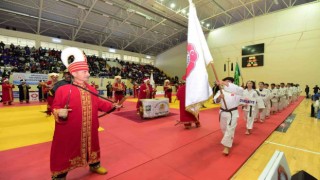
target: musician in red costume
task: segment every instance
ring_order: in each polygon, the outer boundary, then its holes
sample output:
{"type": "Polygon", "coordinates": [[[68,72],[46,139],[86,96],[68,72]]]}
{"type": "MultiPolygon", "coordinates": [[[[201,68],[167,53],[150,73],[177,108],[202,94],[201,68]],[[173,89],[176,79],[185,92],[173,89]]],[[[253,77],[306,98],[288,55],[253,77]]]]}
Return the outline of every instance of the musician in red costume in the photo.
{"type": "Polygon", "coordinates": [[[135,82],[133,86],[133,96],[134,98],[138,97],[138,93],[139,85],[135,82]]]}
{"type": "Polygon", "coordinates": [[[89,92],[97,93],[96,89],[92,87],[87,83],[90,75],[86,59],[83,54],[82,51],[76,48],[69,47],[62,51],[61,58],[63,63],[67,66],[69,71],[73,77],[73,83],[60,86],[56,91],[54,100],[52,106],[55,123],[55,128],[51,150],[50,167],[52,174],[52,179],[57,180],[65,180],[68,172],[75,168],[89,165],[90,171],[102,175],[107,173],[107,170],[100,165],[100,151],[98,131],[99,126],[98,115],[98,110],[107,112],[115,108],[119,108],[114,104],[101,99],[89,92]],[[68,61],[68,57],[72,55],[76,58],[69,66],[68,61]]]}
{"type": "Polygon", "coordinates": [[[2,87],[2,101],[5,106],[8,102],[8,105],[12,105],[13,99],[14,101],[13,93],[13,89],[15,86],[13,84],[9,83],[9,79],[8,78],[4,78],[3,80],[2,87]]]}
{"type": "Polygon", "coordinates": [[[144,81],[144,83],[140,85],[140,89],[139,93],[138,100],[136,107],[137,109],[137,113],[141,112],[140,111],[140,107],[142,104],[140,100],[143,99],[151,99],[152,97],[153,89],[150,83],[150,79],[148,78],[144,78],[143,83],[144,81]]]}
{"type": "Polygon", "coordinates": [[[46,87],[45,91],[47,94],[47,110],[46,112],[48,116],[51,116],[52,112],[52,108],[51,108],[53,101],[54,97],[53,94],[50,93],[50,91],[58,81],[59,74],[55,73],[50,73],[49,75],[48,73],[49,79],[45,84],[45,88],[46,87]]]}
{"type": "Polygon", "coordinates": [[[171,87],[170,82],[168,79],[164,81],[164,91],[165,95],[164,93],[165,98],[169,98],[169,103],[173,102],[172,101],[172,85],[171,87]]]}
{"type": "MultiPolygon", "coordinates": [[[[185,110],[185,103],[186,91],[186,87],[185,83],[186,77],[184,76],[183,75],[182,80],[183,80],[181,85],[178,90],[176,95],[178,100],[179,100],[180,118],[180,123],[184,124],[184,125],[186,129],[190,129],[192,125],[192,123],[195,123],[196,127],[200,127],[200,123],[195,116],[190,113],[189,112],[185,110]]],[[[198,118],[199,120],[199,117],[198,118]]]]}
{"type": "Polygon", "coordinates": [[[114,95],[115,102],[118,103],[124,98],[124,87],[122,83],[121,82],[121,76],[115,76],[115,81],[112,86],[113,87],[114,95]]]}

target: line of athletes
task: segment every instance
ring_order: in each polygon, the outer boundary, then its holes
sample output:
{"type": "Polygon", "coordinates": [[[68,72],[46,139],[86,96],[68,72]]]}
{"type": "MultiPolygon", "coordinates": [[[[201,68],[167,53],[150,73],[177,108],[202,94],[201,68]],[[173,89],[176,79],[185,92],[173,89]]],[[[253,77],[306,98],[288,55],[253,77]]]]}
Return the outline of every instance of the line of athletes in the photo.
{"type": "MultiPolygon", "coordinates": [[[[220,81],[216,82],[217,85],[221,85],[222,90],[217,92],[214,96],[214,101],[221,104],[219,118],[220,126],[223,136],[221,143],[224,147],[223,154],[228,155],[233,143],[236,126],[239,116],[238,107],[241,107],[244,113],[244,119],[246,122],[246,129],[245,134],[249,136],[252,132],[254,122],[263,122],[270,117],[271,114],[274,114],[283,110],[292,103],[298,100],[301,90],[298,84],[288,83],[280,83],[280,85],[273,84],[272,82],[270,90],[268,84],[260,81],[256,89],[255,81],[249,80],[245,86],[241,87],[233,83],[235,78],[227,77],[220,81]]],[[[185,111],[184,101],[185,99],[185,86],[181,86],[177,92],[177,96],[180,101],[180,123],[184,125],[186,129],[190,129],[193,123],[194,123],[196,127],[200,127],[200,117],[196,118],[191,114],[185,111]]]]}

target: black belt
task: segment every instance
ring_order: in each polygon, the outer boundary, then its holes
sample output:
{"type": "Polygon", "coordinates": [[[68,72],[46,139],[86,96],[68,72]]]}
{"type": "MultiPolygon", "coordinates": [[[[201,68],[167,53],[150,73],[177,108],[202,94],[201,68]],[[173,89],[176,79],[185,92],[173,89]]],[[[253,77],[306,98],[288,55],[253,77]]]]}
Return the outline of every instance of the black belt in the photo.
{"type": "MultiPolygon", "coordinates": [[[[238,109],[239,108],[235,107],[230,109],[224,109],[220,107],[220,110],[223,112],[229,112],[231,116],[231,119],[229,125],[231,125],[232,119],[232,113],[231,112],[238,109]]],[[[221,112],[219,116],[219,122],[221,118],[221,112]]]]}

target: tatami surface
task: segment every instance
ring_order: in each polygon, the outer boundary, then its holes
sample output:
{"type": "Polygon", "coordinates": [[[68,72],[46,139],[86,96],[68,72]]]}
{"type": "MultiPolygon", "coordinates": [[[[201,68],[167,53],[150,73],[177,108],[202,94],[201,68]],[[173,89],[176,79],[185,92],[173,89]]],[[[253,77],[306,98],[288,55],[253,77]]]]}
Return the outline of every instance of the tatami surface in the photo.
{"type": "MultiPolygon", "coordinates": [[[[202,179],[228,179],[238,170],[243,163],[246,164],[232,177],[236,179],[247,179],[249,173],[253,180],[257,178],[276,149],[284,151],[289,163],[292,173],[302,169],[319,178],[317,167],[320,167],[319,152],[320,141],[317,137],[320,128],[317,120],[309,117],[310,101],[304,100],[293,113],[297,115],[287,133],[274,132],[268,139],[264,141],[272,132],[294,109],[299,104],[292,105],[285,111],[276,115],[265,123],[256,123],[252,136],[244,136],[245,125],[241,117],[236,132],[235,144],[229,157],[221,155],[222,147],[220,143],[222,135],[219,128],[218,117],[218,109],[212,107],[218,107],[209,101],[205,104],[208,108],[203,109],[200,114],[202,127],[186,130],[181,126],[174,126],[179,118],[178,101],[170,104],[171,114],[166,117],[144,120],[134,114],[135,102],[129,99],[125,104],[125,108],[100,119],[100,143],[102,154],[101,160],[103,165],[109,169],[109,173],[105,177],[89,173],[87,168],[79,168],[69,173],[68,179],[135,179],[139,180],[150,179],[202,179]],[[246,162],[252,153],[255,154],[246,162]],[[260,144],[260,148],[256,151],[260,144]]],[[[45,105],[36,103],[31,106],[0,107],[0,157],[1,161],[0,168],[0,177],[7,177],[6,179],[26,179],[30,178],[39,179],[50,179],[49,160],[51,141],[54,125],[53,119],[40,112],[45,110],[45,105]]]]}

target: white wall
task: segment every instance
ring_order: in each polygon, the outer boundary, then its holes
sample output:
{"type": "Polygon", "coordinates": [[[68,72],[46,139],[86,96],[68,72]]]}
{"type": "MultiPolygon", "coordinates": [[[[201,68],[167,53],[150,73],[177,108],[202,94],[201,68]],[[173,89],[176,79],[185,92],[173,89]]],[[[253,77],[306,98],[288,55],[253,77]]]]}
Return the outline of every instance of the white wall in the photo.
{"type": "MultiPolygon", "coordinates": [[[[240,68],[243,75],[244,81],[251,79],[271,83],[290,82],[299,83],[304,87],[306,83],[312,86],[316,84],[320,85],[320,19],[320,3],[313,3],[296,7],[248,20],[229,26],[217,29],[209,33],[207,37],[207,41],[211,52],[213,56],[217,72],[220,79],[228,75],[223,69],[224,65],[228,59],[233,62],[237,61],[241,64],[241,50],[242,46],[260,43],[265,43],[264,66],[255,68],[240,68]]],[[[185,72],[186,62],[186,42],[185,42],[157,56],[156,62],[156,66],[163,70],[170,75],[177,75],[181,77],[185,72]]],[[[232,77],[234,72],[229,72],[232,77]]],[[[209,72],[211,76],[213,72],[209,72]]]]}

